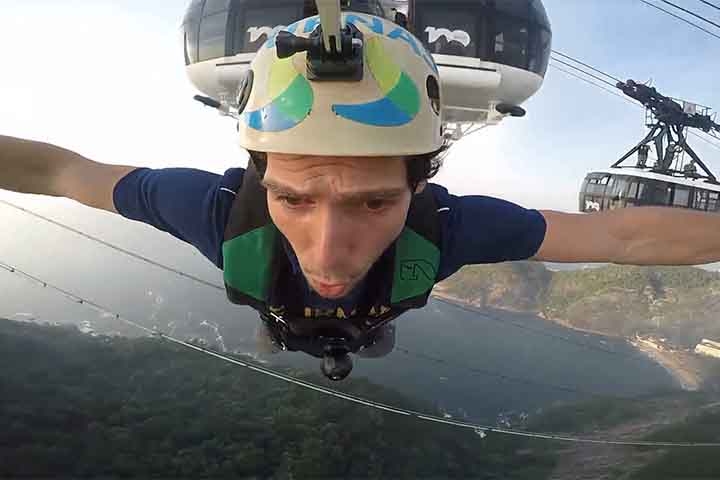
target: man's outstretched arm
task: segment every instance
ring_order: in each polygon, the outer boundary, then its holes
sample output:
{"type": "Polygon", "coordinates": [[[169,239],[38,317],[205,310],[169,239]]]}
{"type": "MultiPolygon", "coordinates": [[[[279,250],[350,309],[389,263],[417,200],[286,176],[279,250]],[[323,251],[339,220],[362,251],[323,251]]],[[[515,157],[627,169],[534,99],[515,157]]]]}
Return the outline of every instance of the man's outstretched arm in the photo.
{"type": "Polygon", "coordinates": [[[24,193],[54,196],[70,198],[90,207],[106,210],[118,214],[113,201],[113,191],[117,182],[138,167],[106,164],[93,161],[67,149],[41,142],[0,135],[0,189],[24,193]]]}
{"type": "Polygon", "coordinates": [[[720,214],[667,207],[632,207],[588,214],[578,214],[541,210],[547,224],[545,239],[533,260],[553,262],[591,262],[636,265],[699,265],[720,261],[720,214]]]}

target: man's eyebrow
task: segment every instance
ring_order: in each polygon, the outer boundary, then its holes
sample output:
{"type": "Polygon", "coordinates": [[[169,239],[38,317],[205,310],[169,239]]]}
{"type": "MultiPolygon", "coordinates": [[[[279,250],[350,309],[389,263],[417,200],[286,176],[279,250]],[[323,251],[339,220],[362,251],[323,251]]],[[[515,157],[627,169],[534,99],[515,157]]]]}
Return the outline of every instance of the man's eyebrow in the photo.
{"type": "Polygon", "coordinates": [[[299,195],[297,192],[290,187],[266,179],[262,179],[260,183],[263,187],[276,193],[291,193],[299,195]]]}
{"type": "MultiPolygon", "coordinates": [[[[341,198],[347,199],[351,199],[375,197],[393,197],[401,195],[408,189],[405,187],[389,188],[372,189],[364,190],[340,195],[341,198]]],[[[288,185],[286,185],[270,180],[263,179],[261,183],[265,188],[276,194],[284,194],[299,197],[309,196],[311,193],[299,191],[288,185]]]]}

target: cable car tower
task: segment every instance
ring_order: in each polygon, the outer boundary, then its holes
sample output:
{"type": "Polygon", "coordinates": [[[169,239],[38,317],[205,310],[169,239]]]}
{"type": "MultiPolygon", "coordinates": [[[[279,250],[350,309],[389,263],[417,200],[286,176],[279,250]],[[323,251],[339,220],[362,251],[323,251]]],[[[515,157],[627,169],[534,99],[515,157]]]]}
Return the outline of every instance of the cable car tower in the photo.
{"type": "Polygon", "coordinates": [[[643,104],[646,110],[646,126],[651,129],[647,136],[635,147],[610,167],[617,168],[637,151],[638,156],[635,168],[644,169],[648,168],[652,172],[675,177],[697,179],[702,178],[711,183],[718,184],[716,177],[702,161],[686,141],[689,128],[696,128],[708,133],[714,131],[720,133],[720,126],[711,119],[710,108],[685,101],[663,96],[654,88],[629,80],[616,86],[627,95],[643,104]],[[652,167],[646,167],[651,143],[654,144],[657,161],[652,167]],[[697,166],[702,172],[698,172],[697,166]]]}
{"type": "Polygon", "coordinates": [[[709,134],[720,133],[720,125],[713,120],[710,107],[700,105],[662,95],[654,88],[630,80],[616,84],[618,88],[645,107],[645,122],[650,131],[639,143],[606,170],[592,172],[587,174],[580,191],[579,208],[582,213],[635,206],[668,206],[715,212],[720,210],[720,183],[717,178],[691,147],[687,139],[690,129],[699,129],[709,134]],[[635,164],[624,164],[637,152],[635,164]],[[650,154],[654,148],[654,163],[649,166],[650,154]]]}

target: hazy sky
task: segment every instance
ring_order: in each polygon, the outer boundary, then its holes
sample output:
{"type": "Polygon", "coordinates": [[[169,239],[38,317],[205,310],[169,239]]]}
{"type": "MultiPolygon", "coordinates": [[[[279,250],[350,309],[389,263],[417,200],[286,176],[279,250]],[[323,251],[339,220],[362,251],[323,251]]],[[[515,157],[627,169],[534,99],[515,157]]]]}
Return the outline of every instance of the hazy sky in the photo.
{"type": "MultiPolygon", "coordinates": [[[[179,26],[188,1],[172,0],[138,1],[0,1],[0,49],[4,63],[0,84],[0,133],[47,141],[75,150],[98,161],[155,167],[190,166],[220,173],[233,165],[245,165],[246,155],[235,143],[233,122],[191,100],[196,91],[185,76],[179,26]]],[[[526,104],[527,118],[506,120],[502,125],[484,130],[459,143],[436,180],[457,194],[486,194],[502,197],[532,208],[551,208],[573,211],[577,208],[577,188],[586,170],[605,167],[635,144],[644,134],[642,110],[551,68],[540,92],[526,104]]],[[[624,79],[652,80],[662,93],[720,107],[718,84],[720,41],[634,0],[544,0],[554,31],[553,47],[624,79]]],[[[720,152],[695,139],[694,147],[714,170],[720,167],[720,152]]],[[[718,13],[695,0],[676,0],[683,5],[720,20],[718,13]]]]}

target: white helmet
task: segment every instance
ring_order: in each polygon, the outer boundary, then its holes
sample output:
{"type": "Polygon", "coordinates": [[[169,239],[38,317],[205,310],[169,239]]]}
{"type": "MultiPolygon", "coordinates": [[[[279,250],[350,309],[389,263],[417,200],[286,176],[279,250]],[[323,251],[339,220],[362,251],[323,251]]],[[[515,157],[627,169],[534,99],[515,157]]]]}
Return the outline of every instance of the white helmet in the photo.
{"type": "MultiPolygon", "coordinates": [[[[353,25],[363,36],[362,77],[359,81],[345,78],[341,80],[314,79],[308,72],[308,53],[304,51],[280,59],[276,46],[277,35],[273,35],[259,50],[239,91],[240,117],[238,127],[240,145],[250,151],[333,156],[400,156],[425,154],[441,150],[443,146],[439,74],[432,57],[419,40],[402,27],[380,17],[352,12],[342,12],[342,25],[353,25]]],[[[308,39],[321,23],[316,15],[294,23],[284,30],[304,39],[308,39]]]]}

